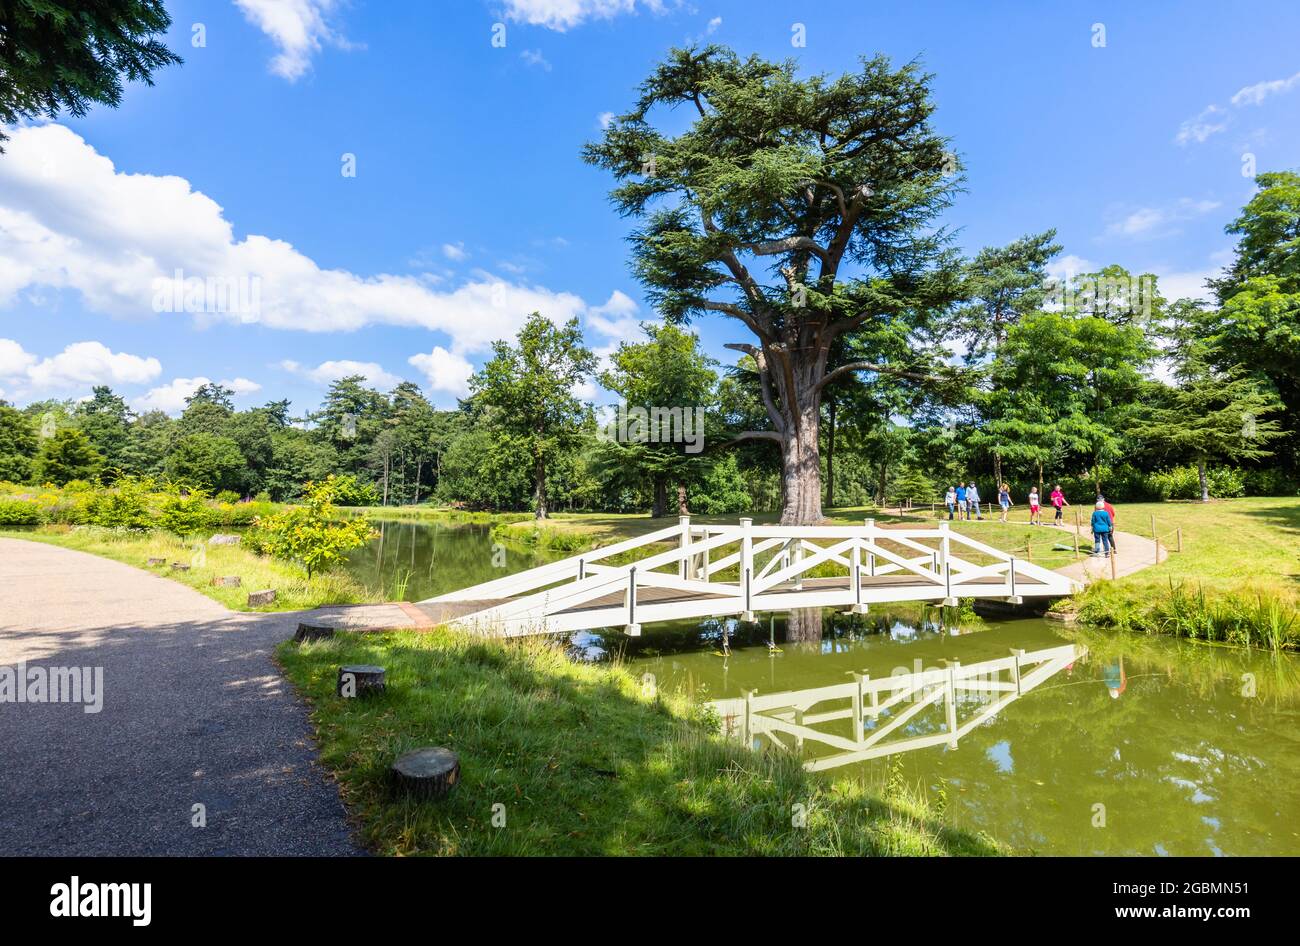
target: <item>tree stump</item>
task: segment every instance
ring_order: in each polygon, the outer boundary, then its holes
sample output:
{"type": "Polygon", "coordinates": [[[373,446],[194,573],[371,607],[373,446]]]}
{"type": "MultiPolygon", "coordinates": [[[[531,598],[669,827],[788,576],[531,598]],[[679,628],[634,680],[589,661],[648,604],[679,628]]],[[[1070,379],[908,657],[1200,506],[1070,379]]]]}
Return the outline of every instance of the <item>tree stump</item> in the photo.
{"type": "Polygon", "coordinates": [[[446,796],[460,779],[460,766],[458,756],[449,749],[441,747],[426,747],[403,754],[393,764],[390,769],[391,782],[395,791],[419,799],[430,799],[446,796]]]}
{"type": "Polygon", "coordinates": [[[177,571],[188,572],[192,566],[176,562],[171,563],[171,569],[177,571]]]}
{"type": "Polygon", "coordinates": [[[248,606],[252,607],[271,604],[275,602],[277,593],[274,589],[268,589],[249,593],[248,598],[248,606]]]}
{"type": "Polygon", "coordinates": [[[146,565],[150,567],[160,566],[166,563],[165,558],[151,557],[147,559],[146,565]]]}
{"type": "Polygon", "coordinates": [[[339,668],[336,689],[337,695],[344,698],[359,698],[383,693],[386,689],[384,668],[376,665],[344,665],[339,668]]]}
{"type": "Polygon", "coordinates": [[[211,581],[212,585],[220,587],[241,587],[241,578],[238,576],[214,576],[211,581]]]}
{"type": "Polygon", "coordinates": [[[298,643],[317,640],[327,639],[333,636],[336,630],[335,628],[323,626],[315,626],[303,623],[299,623],[293,640],[298,643]]]}

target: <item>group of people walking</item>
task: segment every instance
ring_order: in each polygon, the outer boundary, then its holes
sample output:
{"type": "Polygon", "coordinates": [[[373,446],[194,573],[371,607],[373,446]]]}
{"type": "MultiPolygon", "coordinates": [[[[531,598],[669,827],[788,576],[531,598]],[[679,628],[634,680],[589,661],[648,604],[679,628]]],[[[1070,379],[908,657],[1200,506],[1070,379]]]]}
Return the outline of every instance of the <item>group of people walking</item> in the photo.
{"type": "MultiPolygon", "coordinates": [[[[948,487],[944,499],[949,519],[983,519],[980,494],[975,483],[962,482],[957,485],[948,487]]],[[[1093,555],[1108,555],[1114,550],[1115,509],[1103,496],[1099,495],[1090,522],[1094,540],[1093,555]]],[[[1053,526],[1063,527],[1063,509],[1069,505],[1058,482],[1050,493],[1049,501],[1054,509],[1053,526]]],[[[1029,525],[1043,525],[1040,493],[1037,486],[1032,486],[1028,495],[1029,525]]],[[[1001,522],[1007,522],[1010,508],[1014,505],[1009,485],[1004,482],[998,488],[998,503],[1001,522]]]]}

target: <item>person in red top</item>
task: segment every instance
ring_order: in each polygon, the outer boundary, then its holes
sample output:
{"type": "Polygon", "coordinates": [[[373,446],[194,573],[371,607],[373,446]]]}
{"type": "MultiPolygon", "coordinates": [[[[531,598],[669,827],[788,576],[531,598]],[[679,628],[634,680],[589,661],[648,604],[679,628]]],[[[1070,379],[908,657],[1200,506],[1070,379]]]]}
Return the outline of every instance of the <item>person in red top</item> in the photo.
{"type": "Polygon", "coordinates": [[[1115,545],[1116,523],[1116,515],[1113,505],[1102,496],[1098,498],[1103,502],[1105,510],[1110,517],[1112,529],[1110,536],[1111,549],[1116,552],[1118,551],[1115,545]]]}
{"type": "Polygon", "coordinates": [[[1063,506],[1071,505],[1065,499],[1059,483],[1055,485],[1050,497],[1050,500],[1055,510],[1054,525],[1063,527],[1063,506]]]}

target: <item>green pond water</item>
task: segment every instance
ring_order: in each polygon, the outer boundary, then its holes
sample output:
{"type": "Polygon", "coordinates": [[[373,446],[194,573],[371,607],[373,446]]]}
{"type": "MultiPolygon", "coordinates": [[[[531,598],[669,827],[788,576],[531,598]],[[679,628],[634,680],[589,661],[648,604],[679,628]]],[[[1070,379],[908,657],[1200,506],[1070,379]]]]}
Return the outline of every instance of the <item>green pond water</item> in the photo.
{"type": "MultiPolygon", "coordinates": [[[[1055,855],[1300,855],[1300,662],[1293,658],[1172,640],[1064,630],[1043,620],[983,620],[908,604],[856,616],[816,611],[762,616],[758,624],[719,619],[646,626],[641,638],[629,638],[618,629],[580,632],[565,639],[575,658],[624,661],[648,685],[716,703],[722,728],[758,747],[785,746],[811,763],[826,765],[825,778],[900,779],[946,801],[949,820],[1022,848],[1055,855]],[[907,694],[905,684],[944,679],[949,665],[974,676],[952,699],[957,727],[972,723],[956,742],[894,751],[864,760],[844,747],[865,744],[928,694],[940,696],[881,735],[873,751],[944,737],[949,719],[942,684],[907,694]],[[853,715],[851,698],[839,697],[857,675],[898,686],[901,702],[876,714],[853,715]],[[1025,651],[1018,694],[1009,670],[985,673],[1015,651],[1025,651]],[[770,705],[745,728],[745,693],[770,705]],[[813,690],[835,697],[809,705],[813,690]],[[839,741],[836,745],[817,741],[821,733],[839,741]],[[792,708],[803,704],[806,714],[796,719],[792,708]]],[[[354,555],[350,569],[369,585],[405,591],[405,600],[417,600],[542,563],[549,557],[493,547],[486,527],[387,522],[381,539],[354,555]]]]}

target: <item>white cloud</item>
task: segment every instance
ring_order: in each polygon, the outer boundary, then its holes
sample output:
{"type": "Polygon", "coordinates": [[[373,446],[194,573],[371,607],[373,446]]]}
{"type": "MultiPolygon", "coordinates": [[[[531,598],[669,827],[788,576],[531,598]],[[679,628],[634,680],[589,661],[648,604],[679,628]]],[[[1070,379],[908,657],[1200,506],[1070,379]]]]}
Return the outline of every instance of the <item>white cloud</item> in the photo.
{"type": "Polygon", "coordinates": [[[608,129],[613,123],[617,115],[611,111],[606,111],[598,114],[598,123],[602,129],[608,129]]]}
{"type": "Polygon", "coordinates": [[[55,390],[99,384],[117,385],[146,383],[156,378],[161,372],[161,363],[155,358],[138,356],[126,353],[115,353],[98,341],[85,341],[70,344],[59,354],[32,364],[26,369],[27,379],[34,388],[42,390],[55,390]]]}
{"type": "Polygon", "coordinates": [[[454,354],[439,346],[435,346],[429,353],[419,353],[408,359],[409,363],[426,376],[431,391],[449,393],[458,397],[465,397],[469,392],[469,379],[473,373],[473,366],[464,358],[454,354]]]}
{"type": "Polygon", "coordinates": [[[287,371],[307,378],[316,384],[326,386],[335,381],[348,376],[362,375],[370,385],[386,390],[397,386],[403,379],[387,371],[375,362],[363,362],[345,359],[326,361],[313,368],[307,368],[294,361],[287,360],[280,363],[280,367],[287,371]]]}
{"type": "MultiPolygon", "coordinates": [[[[505,15],[510,19],[532,25],[539,25],[562,32],[579,25],[590,19],[610,19],[616,16],[632,12],[636,5],[635,0],[504,0],[505,15]]],[[[663,3],[656,1],[643,3],[648,9],[662,13],[663,3]]]]}
{"type": "MultiPolygon", "coordinates": [[[[204,376],[190,378],[176,378],[167,384],[153,388],[132,402],[137,411],[159,410],[174,415],[183,412],[186,406],[186,399],[190,397],[203,385],[212,383],[210,379],[204,376]]],[[[238,376],[237,378],[220,380],[218,384],[233,391],[236,397],[261,391],[261,384],[238,376]]]]}
{"type": "Polygon", "coordinates": [[[13,340],[0,338],[0,378],[15,378],[25,376],[29,368],[37,362],[37,357],[25,351],[20,344],[13,340]]]}
{"type": "Polygon", "coordinates": [[[528,66],[539,66],[548,72],[552,70],[552,65],[544,56],[540,50],[534,50],[526,49],[521,52],[520,57],[528,66]]]}
{"type": "MultiPolygon", "coordinates": [[[[1192,142],[1202,143],[1210,137],[1227,129],[1231,121],[1231,113],[1221,106],[1211,104],[1195,117],[1183,121],[1175,138],[1177,144],[1185,146],[1192,142]]],[[[1262,81],[1239,89],[1228,101],[1233,108],[1241,108],[1248,105],[1262,105],[1265,100],[1272,96],[1286,93],[1300,86],[1300,71],[1286,78],[1262,81]]]]}
{"type": "Polygon", "coordinates": [[[1283,79],[1264,81],[1243,88],[1233,95],[1230,101],[1233,106],[1240,107],[1244,105],[1260,105],[1267,98],[1272,95],[1284,93],[1300,85],[1300,71],[1290,77],[1283,79]]]}
{"type": "Polygon", "coordinates": [[[468,258],[469,253],[465,250],[463,242],[459,242],[454,244],[448,243],[442,244],[441,249],[444,256],[450,260],[458,262],[463,261],[468,258]]]}
{"type": "Polygon", "coordinates": [[[706,27],[706,35],[713,35],[722,24],[723,20],[721,16],[711,18],[706,27]]]}
{"type": "Polygon", "coordinates": [[[621,291],[615,290],[605,304],[589,309],[585,321],[587,327],[604,336],[620,341],[629,341],[641,337],[639,310],[637,303],[621,291]]]}
{"type": "Polygon", "coordinates": [[[327,21],[337,5],[336,0],[234,0],[248,22],[257,27],[273,41],[280,51],[273,59],[270,66],[272,72],[292,82],[297,80],[309,70],[312,58],[326,44],[345,49],[352,47],[327,21]]]}
{"type": "Polygon", "coordinates": [[[219,205],[180,177],[122,173],[70,129],[54,124],[14,129],[0,165],[0,307],[11,304],[24,289],[76,290],[89,311],[133,317],[153,310],[155,279],[170,279],[178,268],[188,276],[259,280],[260,298],[256,313],[205,313],[193,317],[200,322],[229,321],[255,322],[269,328],[315,332],[350,331],[377,324],[429,329],[447,334],[451,352],[462,355],[486,350],[494,340],[513,336],[532,311],[561,323],[587,309],[579,296],[479,272],[460,286],[436,291],[425,277],[385,274],[365,276],[340,269],[324,269],[285,241],[251,233],[239,241],[219,205]]]}
{"type": "Polygon", "coordinates": [[[1186,145],[1192,142],[1201,143],[1213,135],[1223,131],[1227,128],[1226,116],[1223,109],[1215,105],[1210,105],[1197,115],[1182,122],[1175,138],[1176,143],[1180,145],[1186,145]]]}
{"type": "Polygon", "coordinates": [[[1067,254],[1049,263],[1045,269],[1049,276],[1059,280],[1071,280],[1074,276],[1086,273],[1097,272],[1100,267],[1092,261],[1074,254],[1067,254]]]}
{"type": "Polygon", "coordinates": [[[1220,205],[1219,201],[1182,198],[1173,204],[1162,208],[1143,207],[1128,214],[1120,220],[1109,225],[1106,232],[1112,236],[1141,237],[1170,235],[1178,232],[1178,224],[1217,209],[1220,205]]]}

